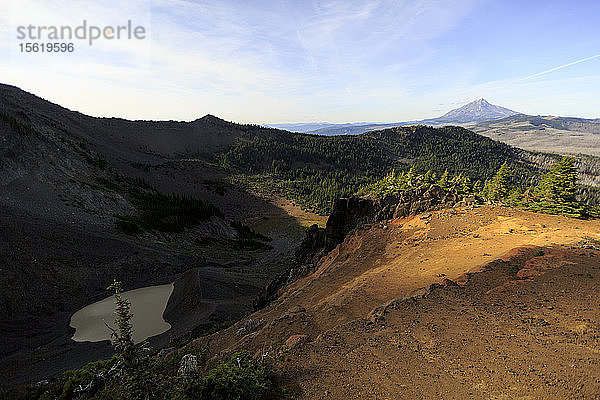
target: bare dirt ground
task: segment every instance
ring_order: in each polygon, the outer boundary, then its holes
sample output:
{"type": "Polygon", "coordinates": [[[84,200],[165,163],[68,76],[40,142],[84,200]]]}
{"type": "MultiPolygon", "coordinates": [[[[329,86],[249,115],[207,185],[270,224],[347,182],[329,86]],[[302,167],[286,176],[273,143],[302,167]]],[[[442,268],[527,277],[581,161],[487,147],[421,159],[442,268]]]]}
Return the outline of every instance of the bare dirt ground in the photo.
{"type": "Polygon", "coordinates": [[[255,212],[250,211],[243,219],[244,223],[256,231],[264,235],[271,236],[275,234],[285,235],[299,242],[304,238],[306,229],[316,223],[320,228],[324,228],[328,217],[305,211],[291,201],[276,195],[269,195],[252,193],[272,206],[269,208],[263,207],[255,210],[255,212]]]}
{"type": "Polygon", "coordinates": [[[600,286],[600,252],[595,241],[600,239],[600,221],[583,221],[516,210],[486,206],[480,208],[446,210],[358,229],[322,260],[314,272],[289,286],[273,304],[249,317],[263,323],[253,332],[238,333],[238,329],[248,325],[246,318],[227,330],[195,341],[200,347],[208,343],[215,358],[225,353],[242,349],[258,352],[268,350],[281,355],[278,362],[287,380],[301,389],[299,397],[308,399],[487,398],[501,399],[600,398],[600,313],[597,293],[600,286]],[[294,340],[287,340],[294,335],[307,335],[294,340]]]}
{"type": "Polygon", "coordinates": [[[320,228],[324,228],[328,217],[320,215],[310,212],[304,210],[298,205],[291,201],[281,197],[275,197],[271,200],[275,206],[285,211],[287,214],[296,218],[299,224],[304,227],[308,227],[316,223],[320,228]]]}

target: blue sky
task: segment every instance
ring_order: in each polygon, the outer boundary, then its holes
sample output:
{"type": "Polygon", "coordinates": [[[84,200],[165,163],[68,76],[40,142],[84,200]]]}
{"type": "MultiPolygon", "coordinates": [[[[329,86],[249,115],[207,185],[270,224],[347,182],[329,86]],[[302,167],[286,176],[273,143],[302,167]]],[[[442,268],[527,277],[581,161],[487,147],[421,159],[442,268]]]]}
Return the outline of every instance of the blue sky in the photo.
{"type": "Polygon", "coordinates": [[[163,119],[192,120],[209,113],[233,121],[257,123],[327,121],[332,122],[399,121],[434,117],[481,96],[493,103],[531,114],[599,117],[600,71],[600,1],[430,0],[426,1],[374,0],[318,0],[241,1],[135,0],[124,2],[113,0],[0,0],[0,29],[0,81],[17,86],[72,109],[96,116],[117,116],[132,119],[163,119]],[[128,20],[147,29],[145,40],[98,41],[92,46],[76,41],[73,54],[22,54],[15,33],[18,25],[80,25],[83,19],[97,26],[124,24],[128,20]]]}

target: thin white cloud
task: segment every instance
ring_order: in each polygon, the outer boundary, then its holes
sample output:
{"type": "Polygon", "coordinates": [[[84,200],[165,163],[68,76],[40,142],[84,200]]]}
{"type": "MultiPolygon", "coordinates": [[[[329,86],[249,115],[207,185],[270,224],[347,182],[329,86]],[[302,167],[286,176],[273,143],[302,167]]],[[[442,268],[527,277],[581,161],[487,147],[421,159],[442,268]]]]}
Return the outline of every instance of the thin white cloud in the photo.
{"type": "Polygon", "coordinates": [[[0,45],[0,51],[11,51],[10,63],[0,66],[2,80],[88,114],[132,118],[194,119],[208,113],[243,122],[264,122],[313,115],[317,118],[341,121],[356,117],[356,111],[361,109],[361,119],[380,119],[381,109],[390,114],[406,109],[407,114],[414,109],[397,107],[403,103],[415,103],[409,90],[414,81],[410,75],[416,64],[427,62],[433,51],[427,42],[444,35],[481,0],[467,0],[457,5],[451,0],[394,1],[390,0],[297,2],[293,1],[274,2],[154,0],[109,3],[86,0],[68,3],[68,12],[63,12],[67,3],[63,0],[0,0],[12,2],[12,22],[20,24],[79,24],[83,18],[97,25],[119,23],[124,19],[139,21],[148,27],[148,36],[144,43],[118,42],[99,42],[91,48],[81,45],[75,53],[62,57],[46,56],[42,69],[39,56],[18,54],[13,27],[10,39],[0,45]]]}
{"type": "Polygon", "coordinates": [[[517,81],[524,81],[548,74],[552,72],[566,68],[577,64],[592,60],[598,58],[600,58],[600,54],[596,54],[598,55],[591,56],[565,64],[534,74],[528,76],[520,79],[517,81]]]}

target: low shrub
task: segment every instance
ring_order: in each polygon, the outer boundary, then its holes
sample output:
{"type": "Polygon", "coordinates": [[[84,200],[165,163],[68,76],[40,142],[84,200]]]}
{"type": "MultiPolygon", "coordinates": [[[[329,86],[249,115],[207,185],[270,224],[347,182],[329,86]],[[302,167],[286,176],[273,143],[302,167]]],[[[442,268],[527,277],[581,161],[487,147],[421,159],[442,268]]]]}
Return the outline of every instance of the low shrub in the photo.
{"type": "Polygon", "coordinates": [[[174,399],[181,400],[195,399],[200,400],[260,400],[279,399],[284,395],[275,376],[269,367],[252,360],[248,353],[242,352],[234,355],[218,364],[205,375],[184,382],[179,386],[174,394],[174,399]]]}

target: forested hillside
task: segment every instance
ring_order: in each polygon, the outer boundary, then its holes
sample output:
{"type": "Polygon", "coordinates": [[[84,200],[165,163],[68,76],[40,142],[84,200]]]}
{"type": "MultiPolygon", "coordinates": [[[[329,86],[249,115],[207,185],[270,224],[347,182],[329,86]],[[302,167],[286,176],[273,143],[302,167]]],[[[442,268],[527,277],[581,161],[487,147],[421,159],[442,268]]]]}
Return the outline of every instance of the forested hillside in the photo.
{"type": "Polygon", "coordinates": [[[539,175],[538,168],[512,147],[476,134],[463,128],[450,126],[441,128],[422,126],[399,127],[352,136],[322,136],[252,129],[249,125],[242,137],[220,156],[220,164],[233,174],[249,175],[255,180],[281,191],[305,207],[320,213],[328,213],[334,199],[356,193],[359,189],[380,179],[389,173],[406,171],[412,167],[416,173],[425,173],[428,169],[440,175],[446,170],[453,175],[461,174],[474,182],[484,181],[493,175],[506,160],[515,172],[515,178],[527,185],[535,181],[539,175]]]}

